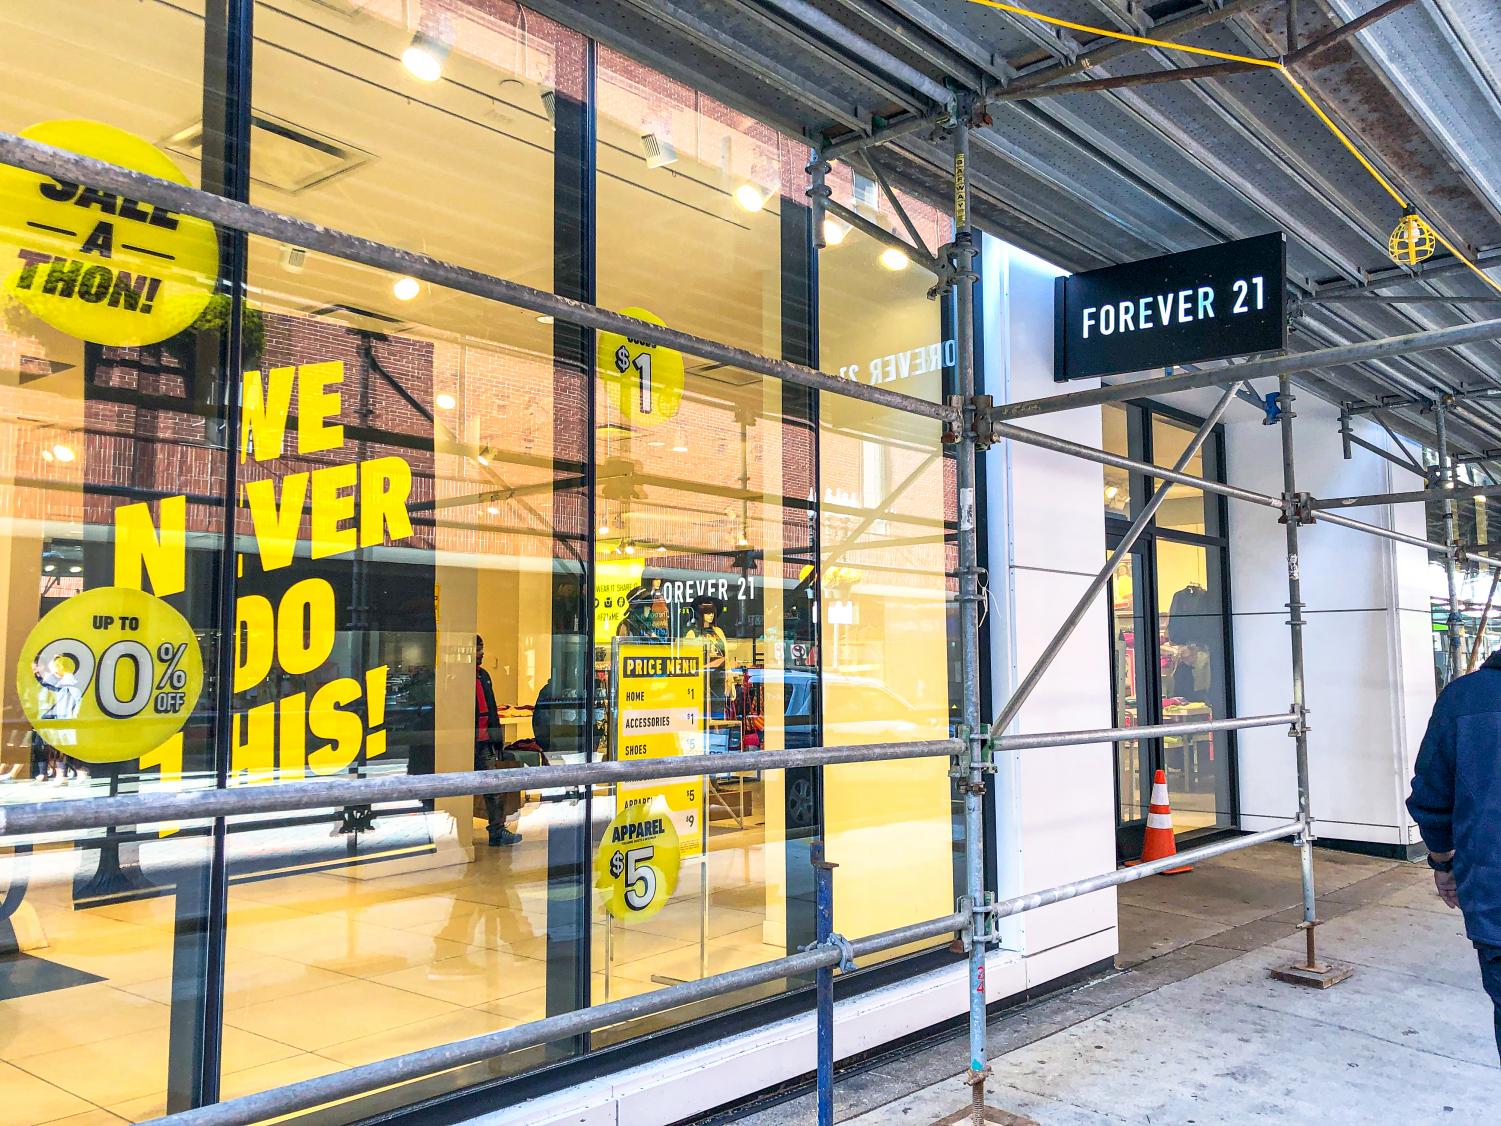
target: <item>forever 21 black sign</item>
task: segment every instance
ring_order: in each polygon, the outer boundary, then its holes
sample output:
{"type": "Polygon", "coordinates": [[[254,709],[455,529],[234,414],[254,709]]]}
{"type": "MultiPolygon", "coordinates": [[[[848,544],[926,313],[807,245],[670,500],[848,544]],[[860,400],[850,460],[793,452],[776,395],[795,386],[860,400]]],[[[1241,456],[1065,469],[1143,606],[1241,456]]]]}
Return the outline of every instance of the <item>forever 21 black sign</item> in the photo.
{"type": "Polygon", "coordinates": [[[1285,238],[1275,233],[1059,278],[1055,282],[1055,379],[1059,381],[1155,368],[1285,348],[1285,238]]]}

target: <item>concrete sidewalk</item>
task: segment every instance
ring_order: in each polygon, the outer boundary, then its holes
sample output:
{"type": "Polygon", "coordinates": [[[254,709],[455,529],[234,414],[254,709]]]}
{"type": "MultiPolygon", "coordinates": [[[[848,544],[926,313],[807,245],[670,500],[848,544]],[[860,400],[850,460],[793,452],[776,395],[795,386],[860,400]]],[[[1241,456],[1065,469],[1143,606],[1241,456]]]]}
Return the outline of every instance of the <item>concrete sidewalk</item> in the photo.
{"type": "MultiPolygon", "coordinates": [[[[1326,992],[1274,982],[1267,971],[1302,953],[1296,851],[1273,845],[1226,856],[1182,877],[1149,879],[1121,889],[1122,971],[1007,1013],[991,1024],[994,1075],[987,1089],[988,1106],[1048,1126],[1109,1123],[1501,1123],[1501,1086],[1488,999],[1482,991],[1473,949],[1463,936],[1461,918],[1437,901],[1426,867],[1334,853],[1319,853],[1320,954],[1355,965],[1355,976],[1326,992]]],[[[879,1060],[841,1076],[837,1091],[838,1120],[866,1126],[929,1126],[967,1106],[968,1092],[955,1077],[966,1057],[962,1037],[946,1037],[906,1056],[879,1060]]],[[[814,1121],[810,1095],[741,1117],[755,1126],[790,1126],[814,1121]]]]}

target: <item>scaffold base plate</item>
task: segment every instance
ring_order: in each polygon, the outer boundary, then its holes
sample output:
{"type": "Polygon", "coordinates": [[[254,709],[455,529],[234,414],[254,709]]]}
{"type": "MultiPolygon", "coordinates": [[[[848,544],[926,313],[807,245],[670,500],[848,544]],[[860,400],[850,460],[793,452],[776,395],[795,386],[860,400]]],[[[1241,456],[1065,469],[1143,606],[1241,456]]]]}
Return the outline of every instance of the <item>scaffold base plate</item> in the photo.
{"type": "MultiPolygon", "coordinates": [[[[983,1109],[985,1122],[1001,1126],[1042,1126],[1036,1120],[986,1105],[983,1109]]],[[[967,1106],[934,1122],[934,1126],[965,1126],[972,1121],[972,1108],[967,1106]]]]}
{"type": "Polygon", "coordinates": [[[1270,972],[1274,979],[1287,983],[1321,989],[1327,989],[1351,976],[1354,971],[1352,966],[1330,962],[1318,964],[1314,966],[1299,964],[1274,968],[1270,972]]]}

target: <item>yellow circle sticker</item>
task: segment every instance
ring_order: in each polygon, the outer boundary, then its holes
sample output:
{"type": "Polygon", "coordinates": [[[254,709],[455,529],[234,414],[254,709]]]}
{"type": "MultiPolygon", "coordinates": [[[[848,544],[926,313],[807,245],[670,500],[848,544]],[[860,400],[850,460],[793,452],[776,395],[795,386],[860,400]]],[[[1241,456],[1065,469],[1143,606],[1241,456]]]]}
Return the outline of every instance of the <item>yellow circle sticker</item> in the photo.
{"type": "Polygon", "coordinates": [[[124,762],[154,750],[183,727],[202,691],[203,665],[199,642],[185,618],[165,601],[137,589],[111,587],[88,590],[67,600],[44,615],[25,640],[17,666],[17,690],[25,715],[41,738],[64,754],[92,763],[124,762]]]}
{"type": "Polygon", "coordinates": [[[650,918],[663,908],[676,889],[681,861],[679,839],[669,811],[660,799],[641,798],[626,802],[610,823],[595,859],[596,886],[604,893],[606,908],[612,916],[626,921],[650,918]]]}
{"type": "MultiPolygon", "coordinates": [[[[214,225],[121,195],[0,165],[0,288],[53,328],[87,341],[112,346],[139,346],[165,340],[191,326],[207,306],[216,285],[219,254],[214,225]]],[[[56,120],[33,125],[20,136],[190,187],[190,182],[167,155],[140,137],[103,123],[84,120],[56,120]]]]}
{"type": "MultiPolygon", "coordinates": [[[[681,404],[685,378],[682,354],[676,350],[646,343],[617,333],[599,332],[598,337],[598,363],[625,422],[652,425],[675,416],[681,404]]],[[[623,315],[665,328],[665,321],[649,311],[635,306],[618,310],[623,315]]]]}

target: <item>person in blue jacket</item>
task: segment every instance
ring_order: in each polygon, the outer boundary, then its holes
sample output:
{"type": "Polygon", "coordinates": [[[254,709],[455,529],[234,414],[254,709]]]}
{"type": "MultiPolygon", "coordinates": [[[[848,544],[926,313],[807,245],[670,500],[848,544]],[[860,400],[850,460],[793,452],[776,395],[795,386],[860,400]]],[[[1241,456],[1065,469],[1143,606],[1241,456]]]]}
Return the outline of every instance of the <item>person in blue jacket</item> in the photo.
{"type": "Polygon", "coordinates": [[[1456,679],[1439,695],[1420,749],[1408,807],[1426,844],[1438,894],[1449,907],[1462,910],[1467,935],[1477,949],[1483,985],[1494,1004],[1497,1045],[1501,1054],[1501,654],[1498,650],[1476,672],[1456,679]]]}

